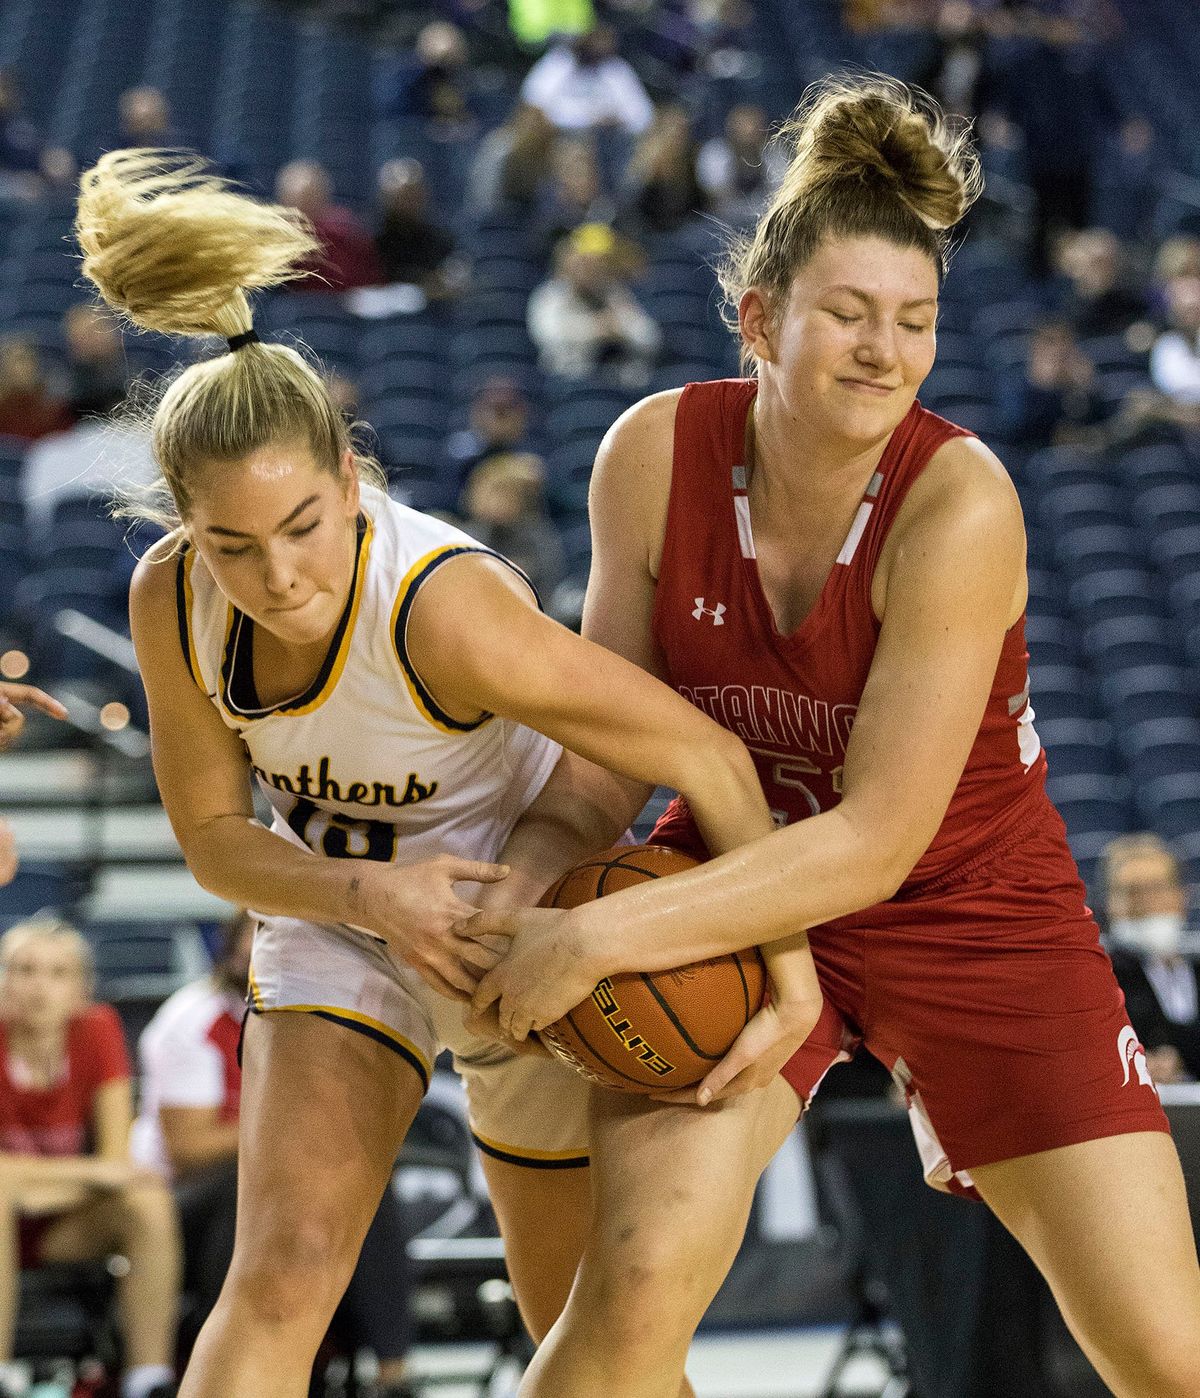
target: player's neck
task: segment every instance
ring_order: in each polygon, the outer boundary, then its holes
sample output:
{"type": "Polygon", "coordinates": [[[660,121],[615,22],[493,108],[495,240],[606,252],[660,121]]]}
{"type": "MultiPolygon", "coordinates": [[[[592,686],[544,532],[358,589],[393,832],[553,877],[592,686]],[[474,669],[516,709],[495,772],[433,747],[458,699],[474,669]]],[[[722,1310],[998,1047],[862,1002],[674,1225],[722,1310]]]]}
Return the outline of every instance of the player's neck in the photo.
{"type": "Polygon", "coordinates": [[[767,505],[772,512],[807,514],[825,502],[841,500],[846,494],[860,495],[887,447],[888,436],[864,449],[856,444],[832,441],[791,418],[781,404],[760,392],[748,415],[745,446],[745,460],[752,498],[767,505]]]}

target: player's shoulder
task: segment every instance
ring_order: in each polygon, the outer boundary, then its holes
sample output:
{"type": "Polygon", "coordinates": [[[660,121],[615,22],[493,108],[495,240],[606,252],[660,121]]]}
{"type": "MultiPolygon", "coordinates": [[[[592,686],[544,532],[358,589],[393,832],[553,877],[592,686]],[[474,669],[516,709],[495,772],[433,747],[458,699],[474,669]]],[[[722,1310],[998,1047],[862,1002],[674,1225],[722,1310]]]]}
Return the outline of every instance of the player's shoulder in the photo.
{"type": "Polygon", "coordinates": [[[897,522],[902,527],[917,527],[935,522],[940,527],[959,525],[965,527],[1023,530],[1020,501],[1012,479],[998,456],[982,441],[971,435],[955,435],[939,445],[913,484],[897,522]]]}
{"type": "Polygon", "coordinates": [[[184,564],[189,548],[179,529],[154,543],[139,560],[134,569],[130,584],[130,608],[133,615],[154,615],[169,607],[174,608],[178,581],[178,570],[184,564]]]}
{"type": "Polygon", "coordinates": [[[607,432],[600,446],[591,481],[592,507],[608,498],[627,500],[631,497],[661,494],[668,490],[673,460],[675,419],[683,389],[672,389],[643,398],[622,413],[607,432]]]}

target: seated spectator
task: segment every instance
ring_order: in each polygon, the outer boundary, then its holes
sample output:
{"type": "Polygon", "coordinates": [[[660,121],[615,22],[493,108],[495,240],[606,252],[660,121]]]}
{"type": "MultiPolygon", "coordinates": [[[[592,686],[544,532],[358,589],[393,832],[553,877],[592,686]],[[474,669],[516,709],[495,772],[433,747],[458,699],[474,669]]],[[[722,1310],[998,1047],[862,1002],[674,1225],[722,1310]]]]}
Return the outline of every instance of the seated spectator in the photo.
{"type": "Polygon", "coordinates": [[[701,147],[697,161],[698,178],[709,199],[714,213],[724,222],[735,227],[745,226],[755,221],[783,176],[787,163],[785,154],[771,142],[766,114],[760,107],[741,103],[731,109],[726,119],[724,135],[712,138],[701,147]]]}
{"type": "Polygon", "coordinates": [[[377,181],[378,202],[381,215],[376,234],[376,249],[384,280],[388,283],[405,283],[419,286],[431,300],[461,292],[465,278],[464,267],[454,256],[454,240],[448,229],[430,217],[428,185],[420,162],[410,158],[389,160],[379,170],[377,181]]]}
{"type": "Polygon", "coordinates": [[[1068,234],[1060,241],[1057,254],[1058,267],[1070,283],[1060,301],[1060,312],[1080,338],[1126,335],[1132,327],[1146,320],[1149,314],[1144,297],[1127,284],[1125,251],[1117,237],[1106,228],[1093,228],[1068,234]]]}
{"type": "Polygon", "coordinates": [[[49,386],[42,372],[36,347],[30,342],[16,337],[0,342],[0,434],[30,441],[69,428],[74,418],[67,404],[49,386]]]}
{"type": "Polygon", "coordinates": [[[147,431],[119,422],[94,418],[80,422],[66,432],[51,435],[35,443],[26,454],[21,475],[21,490],[27,519],[32,531],[47,529],[56,503],[65,498],[86,498],[95,494],[110,495],[115,481],[132,488],[150,484],[158,476],[147,431]]]}
{"type": "Polygon", "coordinates": [[[0,1277],[0,1393],[11,1392],[11,1354],[18,1299],[19,1269],[53,1263],[99,1262],[118,1251],[130,1264],[119,1284],[119,1308],[126,1368],[121,1385],[121,1398],[166,1398],[175,1393],[172,1367],[180,1266],[177,1218],[169,1192],[157,1177],[132,1165],[128,1152],[133,1100],[122,1027],[111,1007],[91,1003],[91,958],[82,935],[56,918],[40,915],[9,930],[0,940],[0,1167],[7,1218],[3,1232],[7,1253],[0,1277]]]}
{"type": "MultiPolygon", "coordinates": [[[[185,1295],[190,1303],[181,1326],[182,1354],[186,1356],[220,1293],[233,1253],[237,1192],[237,1161],[241,1076],[238,1051],[255,922],[253,915],[242,911],[223,928],[217,960],[210,975],[175,992],[158,1010],[139,1040],[142,1093],[141,1111],[134,1127],[132,1149],[137,1162],[172,1184],[183,1232],[185,1295]]],[[[367,1235],[360,1261],[337,1318],[350,1341],[373,1349],[380,1361],[379,1398],[414,1398],[405,1376],[409,1331],[406,1303],[404,1235],[397,1196],[389,1189],[367,1235]]]]}
{"type": "Polygon", "coordinates": [[[567,35],[580,35],[591,31],[595,24],[595,12],[593,0],[510,0],[507,9],[509,27],[513,37],[519,44],[530,49],[539,49],[549,41],[567,35]]]}
{"type": "Polygon", "coordinates": [[[1111,154],[1099,170],[1093,202],[1092,219],[1098,225],[1109,229],[1119,238],[1139,242],[1147,240],[1151,235],[1168,161],[1154,127],[1144,115],[1135,114],[1125,117],[1116,136],[1111,154]]]}
{"type": "Polygon", "coordinates": [[[543,500],[545,469],[541,459],[532,453],[509,453],[492,456],[473,470],[463,495],[464,530],[481,543],[507,558],[526,573],[541,598],[546,601],[564,574],[563,548],[556,528],[545,512],[543,500]]]}
{"type": "Polygon", "coordinates": [[[1155,341],[1150,355],[1150,376],[1155,389],[1173,404],[1185,410],[1188,416],[1200,423],[1200,275],[1177,275],[1167,283],[1165,290],[1168,327],[1155,341]]]}
{"type": "Polygon", "coordinates": [[[1170,848],[1156,835],[1147,833],[1118,837],[1105,848],[1101,868],[1107,932],[1114,968],[1126,999],[1130,1019],[1141,1040],[1153,1078],[1160,1084],[1200,1078],[1200,1009],[1196,965],[1180,951],[1186,925],[1187,899],[1181,868],[1170,848]]]}
{"type": "Polygon", "coordinates": [[[559,245],[556,275],[533,291],[528,306],[528,331],[538,350],[543,371],[566,378],[607,377],[633,388],[646,382],[663,342],[660,328],[638,303],[618,272],[619,243],[612,229],[602,224],[584,224],[559,245]]]}
{"type": "Polygon", "coordinates": [[[687,110],[678,105],[665,105],[658,110],[652,125],[639,142],[627,168],[625,209],[636,229],[657,232],[674,232],[693,216],[706,210],[708,199],[697,178],[697,147],[687,110]]]}
{"type": "Polygon", "coordinates": [[[496,375],[487,379],[473,397],[469,412],[469,427],[451,435],[447,444],[447,452],[455,477],[457,490],[461,490],[472,471],[483,462],[497,455],[519,452],[528,446],[529,404],[519,384],[509,376],[496,375]]]}
{"type": "Polygon", "coordinates": [[[1023,446],[1040,447],[1073,439],[1083,429],[1099,422],[1103,415],[1103,407],[1093,388],[1095,369],[1078,345],[1070,326],[1062,320],[1049,320],[1038,326],[1030,337],[1026,367],[1001,382],[996,396],[999,413],[998,433],[1004,439],[1023,446]]]}
{"type": "Polygon", "coordinates": [[[113,148],[132,147],[178,147],[184,143],[172,120],[169,104],[164,93],[155,86],[143,85],[127,89],[121,93],[118,101],[119,125],[113,148]]]}
{"type": "Polygon", "coordinates": [[[475,214],[495,212],[504,209],[529,212],[536,208],[548,176],[556,134],[554,126],[540,109],[519,101],[506,121],[489,133],[482,143],[472,166],[467,191],[468,208],[475,214]]]}
{"type": "Polygon", "coordinates": [[[467,45],[462,31],[454,24],[444,20],[433,20],[419,31],[411,61],[404,63],[393,76],[391,93],[383,104],[384,115],[404,119],[421,118],[427,133],[434,140],[459,140],[473,135],[478,128],[478,120],[473,110],[469,86],[470,74],[467,45]]]}
{"type": "Polygon", "coordinates": [[[65,186],[72,182],[77,171],[73,155],[60,148],[46,146],[36,128],[23,114],[21,97],[15,76],[10,71],[0,69],[0,201],[24,202],[40,198],[50,186],[65,186]]]}
{"type": "Polygon", "coordinates": [[[630,136],[638,136],[652,123],[653,105],[633,67],[617,53],[615,30],[606,25],[598,25],[587,33],[557,42],[529,71],[521,88],[521,100],[541,109],[557,129],[564,132],[593,133],[606,129],[616,129],[630,136]]]}
{"type": "Polygon", "coordinates": [[[298,209],[308,218],[322,244],[322,251],[308,269],[312,276],[288,284],[299,290],[323,289],[335,292],[379,284],[383,278],[374,241],[369,230],[350,209],[333,201],[331,180],[323,166],[313,159],[297,159],[283,166],[276,176],[275,196],[280,204],[298,209]]]}
{"type": "Polygon", "coordinates": [[[125,400],[129,377],[123,342],[117,323],[111,315],[93,303],[79,303],[69,308],[63,319],[63,332],[66,349],[66,395],[70,410],[76,420],[108,414],[125,400]]]}
{"type": "Polygon", "coordinates": [[[552,179],[538,225],[539,236],[546,249],[553,249],[567,235],[585,223],[608,223],[615,217],[616,205],[605,189],[594,144],[590,139],[560,139],[553,150],[552,179]]]}

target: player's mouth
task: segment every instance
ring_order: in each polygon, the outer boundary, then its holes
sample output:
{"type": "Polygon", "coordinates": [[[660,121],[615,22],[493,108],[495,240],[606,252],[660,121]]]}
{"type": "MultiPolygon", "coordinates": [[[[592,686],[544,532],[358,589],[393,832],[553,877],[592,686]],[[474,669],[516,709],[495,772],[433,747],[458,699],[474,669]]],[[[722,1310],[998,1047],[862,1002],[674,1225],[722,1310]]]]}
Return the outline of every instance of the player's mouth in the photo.
{"type": "Polygon", "coordinates": [[[837,381],[850,391],[864,393],[870,396],[884,397],[895,391],[895,387],[873,381],[861,380],[850,378],[841,378],[837,381]]]}

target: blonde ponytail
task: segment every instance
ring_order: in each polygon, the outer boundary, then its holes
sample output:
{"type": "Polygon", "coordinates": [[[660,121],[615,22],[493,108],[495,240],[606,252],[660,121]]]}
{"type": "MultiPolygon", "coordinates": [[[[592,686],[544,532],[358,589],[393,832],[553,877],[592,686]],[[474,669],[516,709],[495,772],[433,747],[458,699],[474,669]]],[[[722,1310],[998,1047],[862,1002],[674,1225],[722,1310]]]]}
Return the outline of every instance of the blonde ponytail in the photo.
{"type": "MultiPolygon", "coordinates": [[[[254,328],[248,294],[306,275],[304,265],[320,246],[300,212],[259,201],[237,191],[199,156],[153,148],[106,153],[82,178],[75,232],[84,255],[83,271],[109,306],[140,328],[170,335],[244,336],[254,328]]],[[[270,442],[298,440],[307,445],[319,467],[336,473],[351,441],[350,430],[330,396],[326,382],[301,354],[286,345],[254,342],[182,369],[150,407],[133,407],[134,414],[150,423],[152,446],[163,480],[123,496],[118,514],[171,528],[187,517],[196,467],[235,463],[270,442]]],[[[387,485],[381,470],[370,457],[355,452],[360,468],[374,484],[387,485]]]]}

